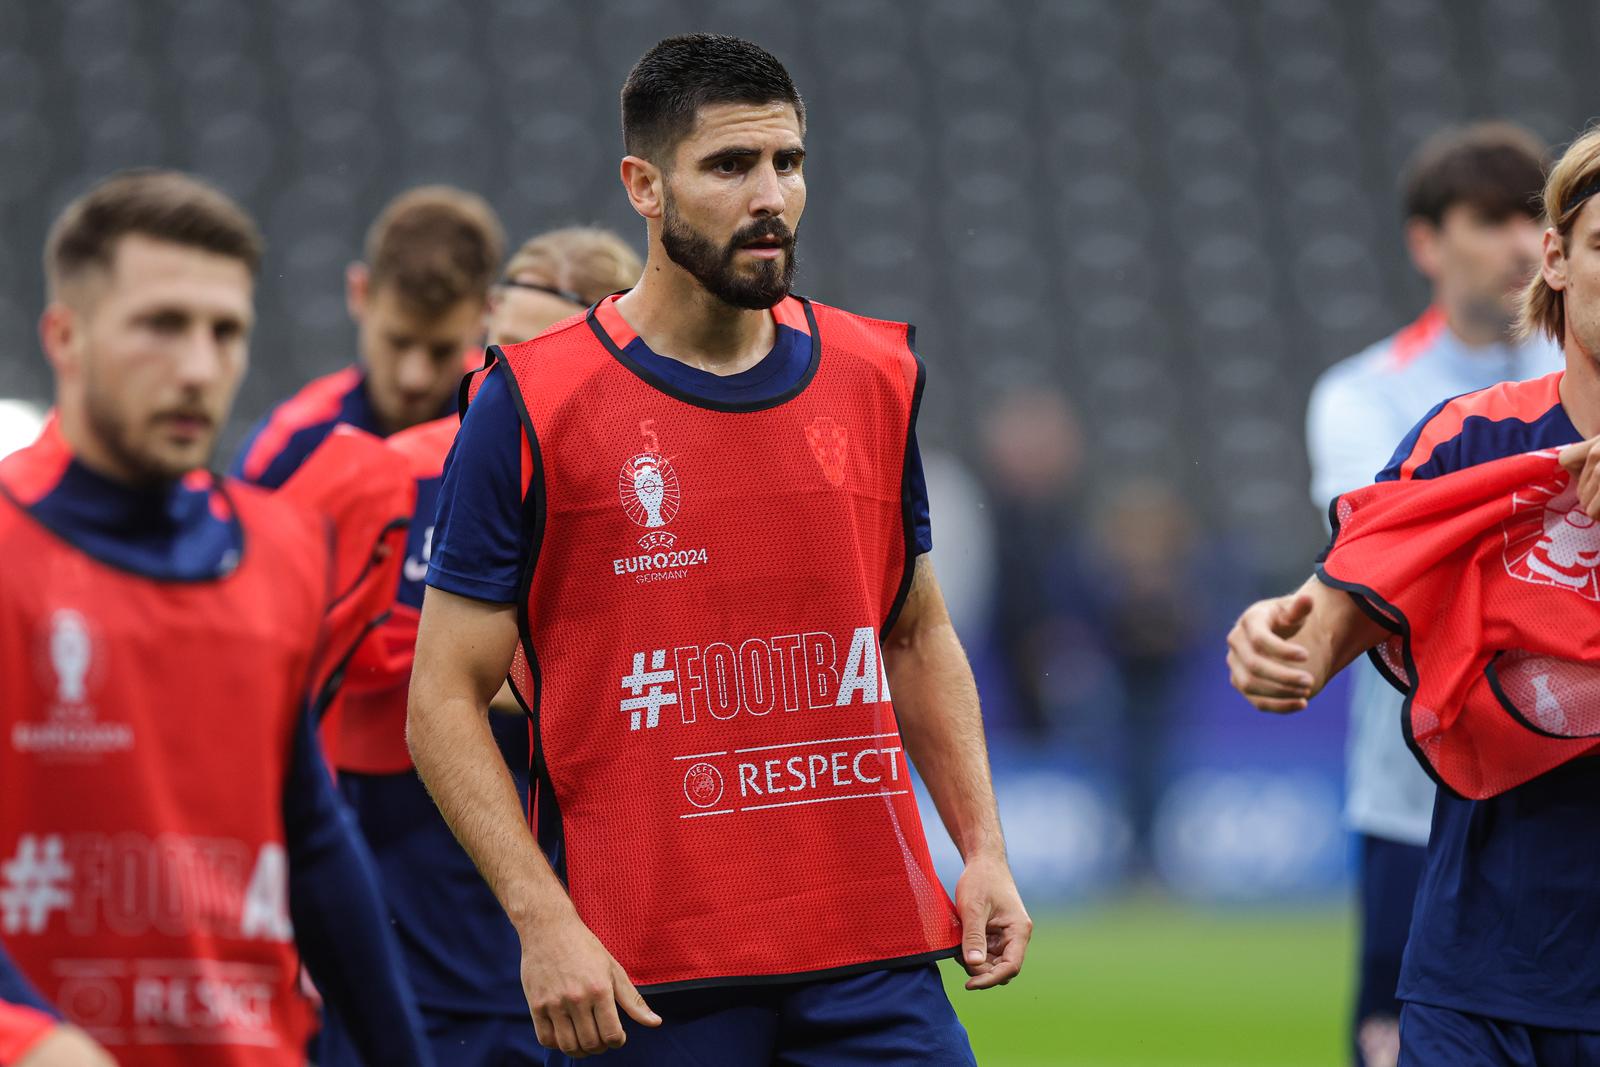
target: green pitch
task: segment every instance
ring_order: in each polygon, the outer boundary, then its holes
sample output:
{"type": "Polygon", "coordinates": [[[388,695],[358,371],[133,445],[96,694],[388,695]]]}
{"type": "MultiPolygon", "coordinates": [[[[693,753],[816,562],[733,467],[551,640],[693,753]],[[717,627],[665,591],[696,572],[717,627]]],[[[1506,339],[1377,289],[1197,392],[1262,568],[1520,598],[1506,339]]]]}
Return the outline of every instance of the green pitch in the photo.
{"type": "Polygon", "coordinates": [[[944,963],[946,986],[971,1036],[981,1067],[1344,1067],[1349,996],[1354,950],[1352,919],[1344,908],[1293,910],[1195,910],[1155,898],[1039,917],[1023,975],[1007,988],[971,993],[960,988],[965,974],[952,962],[944,963]]]}

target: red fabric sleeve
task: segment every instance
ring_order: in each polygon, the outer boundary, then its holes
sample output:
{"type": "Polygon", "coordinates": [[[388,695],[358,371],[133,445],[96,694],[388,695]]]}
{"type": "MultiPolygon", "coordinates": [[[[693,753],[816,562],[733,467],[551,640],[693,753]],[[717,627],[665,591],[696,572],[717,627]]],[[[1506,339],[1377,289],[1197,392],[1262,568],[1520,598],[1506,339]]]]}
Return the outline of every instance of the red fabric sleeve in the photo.
{"type": "Polygon", "coordinates": [[[1345,590],[1393,635],[1371,654],[1380,670],[1407,694],[1401,726],[1417,758],[1442,785],[1466,797],[1490,797],[1597,748],[1600,727],[1600,528],[1576,508],[1576,493],[1551,450],[1494,461],[1435,479],[1378,483],[1341,497],[1335,504],[1336,535],[1318,575],[1326,584],[1345,590]]]}

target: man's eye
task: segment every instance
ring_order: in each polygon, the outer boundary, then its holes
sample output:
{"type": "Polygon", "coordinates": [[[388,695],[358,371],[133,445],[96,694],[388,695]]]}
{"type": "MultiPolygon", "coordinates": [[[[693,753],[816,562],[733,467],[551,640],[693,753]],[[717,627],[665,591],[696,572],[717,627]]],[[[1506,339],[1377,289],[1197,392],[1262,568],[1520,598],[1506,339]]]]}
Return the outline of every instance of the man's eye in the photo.
{"type": "Polygon", "coordinates": [[[147,320],[150,328],[155,332],[168,334],[182,332],[186,324],[184,317],[176,314],[158,314],[147,320]]]}

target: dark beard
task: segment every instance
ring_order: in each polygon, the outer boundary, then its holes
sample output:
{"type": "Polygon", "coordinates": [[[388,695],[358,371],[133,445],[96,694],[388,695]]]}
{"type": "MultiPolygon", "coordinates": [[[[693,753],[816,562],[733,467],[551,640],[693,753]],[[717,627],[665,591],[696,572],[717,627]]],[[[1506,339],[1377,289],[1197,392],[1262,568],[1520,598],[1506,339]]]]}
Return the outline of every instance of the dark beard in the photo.
{"type": "Polygon", "coordinates": [[[789,295],[796,269],[795,236],[785,224],[775,219],[760,220],[740,229],[723,248],[684,222],[670,197],[666,198],[661,242],[669,258],[692,275],[711,294],[729,305],[750,310],[768,310],[789,295]],[[734,259],[744,245],[760,237],[775,237],[783,242],[784,256],[779,260],[757,262],[753,271],[737,270],[734,259]]]}

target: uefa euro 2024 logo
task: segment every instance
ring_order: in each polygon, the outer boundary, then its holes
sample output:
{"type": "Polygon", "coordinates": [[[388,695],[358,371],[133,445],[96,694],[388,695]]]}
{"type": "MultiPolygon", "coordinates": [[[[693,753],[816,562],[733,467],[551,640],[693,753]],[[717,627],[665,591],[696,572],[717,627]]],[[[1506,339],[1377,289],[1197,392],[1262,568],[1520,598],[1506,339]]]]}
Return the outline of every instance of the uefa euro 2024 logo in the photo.
{"type": "Polygon", "coordinates": [[[1509,575],[1526,582],[1568,589],[1590,600],[1600,601],[1600,526],[1578,506],[1576,488],[1565,474],[1551,483],[1527,486],[1513,495],[1513,515],[1504,523],[1504,562],[1509,575]]]}
{"type": "MultiPolygon", "coordinates": [[[[668,460],[656,452],[645,452],[632,457],[624,463],[619,474],[619,493],[624,511],[632,522],[651,531],[659,530],[671,523],[678,513],[681,497],[678,475],[668,460]]],[[[670,533],[646,534],[640,543],[646,547],[670,546],[676,540],[670,533]]]]}

